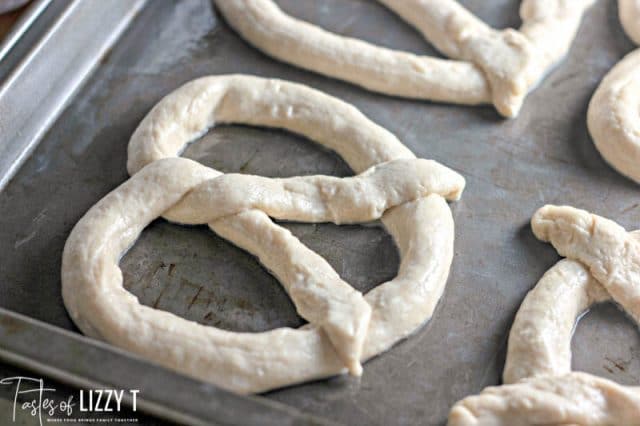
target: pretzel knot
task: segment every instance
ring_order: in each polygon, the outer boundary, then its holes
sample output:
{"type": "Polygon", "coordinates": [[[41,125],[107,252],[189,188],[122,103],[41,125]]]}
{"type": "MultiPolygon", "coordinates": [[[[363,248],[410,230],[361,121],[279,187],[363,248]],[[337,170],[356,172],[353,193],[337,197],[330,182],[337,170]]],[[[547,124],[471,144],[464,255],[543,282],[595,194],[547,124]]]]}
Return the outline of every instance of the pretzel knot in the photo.
{"type": "Polygon", "coordinates": [[[452,59],[447,60],[414,54],[373,45],[364,41],[331,33],[309,23],[293,18],[285,13],[271,0],[217,0],[216,4],[228,23],[245,39],[264,52],[278,59],[306,69],[356,84],[373,91],[401,97],[475,105],[492,103],[504,117],[517,116],[527,94],[567,53],[579,27],[583,14],[596,0],[523,0],[520,10],[523,23],[520,29],[496,30],[487,25],[454,0],[377,0],[415,28],[442,53],[452,59]]]}
{"type": "Polygon", "coordinates": [[[81,330],[164,365],[237,392],[257,392],[343,372],[345,366],[352,374],[361,375],[361,361],[375,356],[409,334],[430,318],[444,288],[453,254],[453,220],[445,199],[458,200],[465,185],[462,176],[434,161],[418,159],[390,133],[368,120],[355,108],[335,98],[298,84],[238,75],[201,78],[184,85],[158,103],[136,129],[129,144],[128,169],[132,177],[93,207],[76,225],[65,246],[62,270],[63,294],[66,307],[81,330]],[[172,221],[187,224],[207,224],[214,232],[253,254],[279,279],[300,313],[310,324],[297,330],[282,328],[262,333],[236,333],[205,326],[139,304],[137,298],[123,289],[118,258],[135,240],[145,226],[160,215],[172,221]],[[278,179],[223,173],[177,156],[184,146],[215,124],[230,122],[281,128],[299,133],[339,153],[359,175],[342,179],[326,176],[309,176],[278,179]],[[272,222],[269,217],[308,222],[360,223],[380,219],[394,238],[402,254],[398,277],[377,287],[364,296],[344,282],[324,259],[309,249],[285,229],[272,222]]]}
{"type": "Polygon", "coordinates": [[[539,239],[550,242],[565,259],[560,261],[547,272],[527,296],[518,311],[510,333],[502,386],[486,388],[480,395],[465,398],[454,406],[449,417],[449,425],[569,424],[590,425],[640,425],[640,388],[623,386],[603,378],[571,370],[571,339],[576,321],[592,304],[613,300],[627,312],[636,322],[640,324],[640,286],[637,281],[640,274],[640,235],[639,231],[627,232],[613,221],[574,208],[548,205],[537,211],[532,219],[532,229],[539,239]]]}

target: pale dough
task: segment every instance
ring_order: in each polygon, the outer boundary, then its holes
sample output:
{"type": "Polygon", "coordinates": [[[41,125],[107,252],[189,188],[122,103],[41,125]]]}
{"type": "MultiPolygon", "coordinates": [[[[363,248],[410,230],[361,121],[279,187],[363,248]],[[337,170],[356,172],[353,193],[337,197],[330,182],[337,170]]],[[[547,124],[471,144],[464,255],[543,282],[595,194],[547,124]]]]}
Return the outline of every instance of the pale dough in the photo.
{"type": "Polygon", "coordinates": [[[640,323],[640,243],[638,234],[630,233],[613,221],[582,210],[566,206],[556,206],[548,205],[538,210],[532,218],[532,229],[538,239],[550,242],[556,249],[560,255],[580,262],[585,265],[593,276],[626,311],[634,320],[640,323]]]}
{"type": "Polygon", "coordinates": [[[640,48],[628,55],[609,72],[599,86],[590,102],[587,117],[588,128],[596,147],[608,163],[622,174],[640,183],[640,48]]]}
{"type": "MultiPolygon", "coordinates": [[[[629,54],[608,73],[599,86],[590,102],[587,117],[588,128],[596,147],[606,161],[619,172],[640,184],[640,49],[629,54]]],[[[624,28],[631,39],[640,45],[640,0],[619,0],[619,14],[624,28]]]]}
{"type": "Polygon", "coordinates": [[[537,425],[572,426],[636,426],[640,424],[640,388],[625,387],[606,379],[580,372],[574,372],[559,376],[542,376],[507,385],[486,388],[479,395],[466,398],[454,406],[449,416],[448,426],[533,426],[537,425]]]}
{"type": "Polygon", "coordinates": [[[549,270],[529,293],[518,311],[510,333],[502,386],[488,387],[478,395],[467,397],[453,406],[449,418],[449,426],[480,425],[525,425],[548,424],[593,425],[640,425],[640,387],[629,387],[585,373],[571,372],[571,339],[577,319],[593,304],[613,299],[638,321],[638,264],[640,249],[639,231],[629,233],[610,220],[570,207],[561,207],[548,205],[538,210],[532,218],[532,229],[538,238],[552,243],[559,253],[567,257],[549,270]]]}
{"type": "Polygon", "coordinates": [[[640,45],[640,0],[619,0],[619,16],[626,33],[635,43],[640,45]]]}
{"type": "Polygon", "coordinates": [[[571,340],[577,319],[594,304],[608,300],[610,296],[581,263],[573,260],[564,259],[548,270],[532,290],[527,295],[519,309],[509,334],[508,351],[503,374],[503,383],[510,384],[531,377],[550,375],[560,376],[571,372],[571,340]]]}
{"type": "Polygon", "coordinates": [[[577,31],[583,13],[596,0],[524,0],[521,7],[522,26],[519,31],[509,29],[498,31],[487,26],[454,0],[378,0],[415,27],[444,54],[456,60],[442,60],[379,47],[363,41],[330,33],[316,26],[287,15],[271,0],[216,0],[217,6],[228,22],[242,37],[269,55],[297,66],[359,85],[373,91],[404,97],[467,104],[493,103],[500,113],[507,117],[513,117],[517,115],[527,94],[568,51],[577,31]]]}
{"type": "Polygon", "coordinates": [[[65,246],[62,269],[63,298],[72,319],[84,333],[109,342],[177,371],[240,393],[258,392],[341,373],[346,365],[354,374],[360,374],[360,363],[384,351],[429,320],[445,286],[453,254],[453,219],[444,197],[459,198],[465,184],[462,176],[432,161],[418,159],[390,133],[370,121],[353,106],[300,84],[238,75],[200,78],[184,85],[160,101],[138,126],[129,144],[128,170],[133,176],[94,206],[75,226],[65,246]],[[160,215],[181,223],[207,223],[218,234],[253,254],[278,278],[309,325],[298,329],[282,328],[260,333],[236,333],[205,326],[143,305],[122,287],[122,274],[118,266],[119,257],[132,245],[145,226],[160,215]],[[344,179],[320,176],[272,179],[251,176],[225,175],[192,161],[176,157],[185,145],[218,123],[238,123],[281,128],[296,132],[338,152],[359,175],[344,179]],[[380,218],[400,249],[401,263],[397,277],[362,295],[343,282],[325,260],[307,248],[287,230],[273,223],[264,211],[280,218],[310,221],[357,222],[380,218]]]}

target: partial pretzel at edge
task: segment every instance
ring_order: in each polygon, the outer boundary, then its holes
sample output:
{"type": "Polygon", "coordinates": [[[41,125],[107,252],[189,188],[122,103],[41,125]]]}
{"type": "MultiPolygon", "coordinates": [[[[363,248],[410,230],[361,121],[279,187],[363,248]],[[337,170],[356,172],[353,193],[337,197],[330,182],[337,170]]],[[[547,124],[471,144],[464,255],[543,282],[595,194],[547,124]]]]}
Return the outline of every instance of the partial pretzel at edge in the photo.
{"type": "Polygon", "coordinates": [[[597,89],[589,104],[587,119],[588,128],[597,149],[608,163],[619,172],[640,184],[640,48],[629,54],[612,69],[605,77],[597,89]]]}
{"type": "Polygon", "coordinates": [[[636,44],[640,45],[640,0],[618,0],[619,4],[619,16],[625,31],[627,34],[636,44]]]}
{"type": "Polygon", "coordinates": [[[640,387],[624,386],[600,377],[571,370],[571,340],[576,322],[584,312],[594,304],[611,300],[619,304],[638,322],[637,309],[637,273],[640,257],[640,231],[627,232],[612,221],[571,207],[546,205],[534,214],[531,222],[534,233],[541,240],[551,242],[560,254],[568,257],[549,269],[527,296],[518,311],[510,332],[502,386],[487,387],[479,395],[466,397],[454,405],[449,416],[449,426],[493,425],[574,424],[594,426],[617,425],[640,425],[640,387]]]}
{"type": "Polygon", "coordinates": [[[272,0],[217,0],[216,4],[229,24],[246,40],[269,55],[302,68],[347,81],[377,92],[395,96],[472,105],[492,103],[504,117],[513,117],[517,115],[527,94],[544,76],[550,68],[566,54],[574,38],[584,12],[595,0],[550,1],[524,0],[521,10],[523,25],[520,31],[509,29],[500,31],[490,28],[453,0],[378,0],[419,30],[431,42],[446,55],[457,60],[443,60],[380,47],[357,39],[337,35],[285,14],[272,0]]]}
{"type": "MultiPolygon", "coordinates": [[[[587,116],[587,123],[589,132],[597,149],[606,161],[617,171],[640,184],[640,48],[623,58],[616,66],[609,71],[598,87],[589,104],[587,116]]],[[[640,0],[619,0],[619,17],[626,33],[635,43],[640,44],[640,0]]]]}

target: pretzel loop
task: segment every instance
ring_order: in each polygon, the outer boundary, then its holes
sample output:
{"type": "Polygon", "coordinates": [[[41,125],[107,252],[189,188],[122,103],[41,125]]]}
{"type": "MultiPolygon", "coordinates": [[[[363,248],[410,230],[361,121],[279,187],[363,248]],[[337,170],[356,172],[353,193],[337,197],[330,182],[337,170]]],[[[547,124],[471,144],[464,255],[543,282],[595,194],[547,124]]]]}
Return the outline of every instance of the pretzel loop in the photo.
{"type": "MultiPolygon", "coordinates": [[[[605,160],[614,168],[624,175],[640,184],[640,120],[638,119],[640,106],[640,49],[636,49],[623,58],[605,77],[594,94],[589,104],[587,119],[588,128],[596,147],[605,160]]],[[[640,11],[637,16],[637,25],[640,29],[640,11]]]]}
{"type": "Polygon", "coordinates": [[[412,332],[429,319],[444,289],[453,253],[453,221],[444,197],[457,200],[464,188],[464,178],[434,161],[418,159],[391,134],[367,119],[355,107],[299,84],[239,75],[204,77],[186,84],[160,101],[138,126],[129,143],[128,169],[132,177],[93,207],[76,225],[65,246],[62,273],[64,303],[79,328],[85,333],[108,341],[159,363],[240,393],[257,392],[339,373],[346,367],[354,374],[360,374],[360,362],[379,354],[412,332]],[[139,304],[137,298],[123,289],[117,261],[148,223],[161,215],[178,223],[207,224],[214,232],[253,254],[278,278],[309,325],[296,330],[283,328],[261,333],[236,333],[208,327],[139,304]],[[272,179],[219,172],[187,159],[175,158],[188,143],[216,124],[230,122],[289,129],[337,151],[359,175],[349,178],[314,176],[272,179]],[[345,283],[324,259],[309,249],[285,229],[272,222],[269,217],[314,222],[354,223],[381,219],[400,249],[401,263],[397,277],[363,296],[345,283]]]}

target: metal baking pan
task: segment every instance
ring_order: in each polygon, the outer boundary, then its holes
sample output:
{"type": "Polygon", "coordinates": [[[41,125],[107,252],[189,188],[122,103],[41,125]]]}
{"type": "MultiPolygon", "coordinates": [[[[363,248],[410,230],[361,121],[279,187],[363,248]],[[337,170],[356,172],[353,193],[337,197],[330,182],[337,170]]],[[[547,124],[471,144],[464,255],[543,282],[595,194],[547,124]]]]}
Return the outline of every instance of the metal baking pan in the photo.
{"type": "MultiPolygon", "coordinates": [[[[491,107],[463,107],[397,99],[376,94],[272,60],[241,40],[222,20],[209,0],[149,1],[135,16],[123,14],[130,22],[108,52],[95,66],[88,67],[84,84],[46,116],[27,142],[36,147],[20,168],[3,166],[5,187],[0,195],[0,306],[48,324],[44,327],[24,318],[26,330],[47,331],[42,338],[68,339],[81,348],[74,355],[63,353],[51,362],[64,368],[94,349],[98,359],[128,373],[111,377],[90,364],[73,373],[121,387],[137,381],[148,384],[146,396],[150,402],[161,401],[175,388],[189,395],[181,410],[193,420],[228,423],[250,423],[250,413],[263,413],[265,421],[313,422],[319,419],[345,424],[443,424],[453,402],[500,381],[509,326],[525,294],[558,258],[553,248],[534,239],[528,224],[531,214],[544,203],[568,204],[594,211],[633,229],[640,218],[637,186],[608,167],[595,150],[584,123],[588,101],[603,75],[633,47],[618,23],[615,2],[601,1],[588,11],[569,55],[527,100],[518,119],[503,121],[491,107]],[[80,336],[64,310],[60,292],[60,260],[64,242],[75,222],[100,198],[126,179],[126,142],[141,119],[163,95],[197,76],[228,73],[246,73],[301,82],[353,103],[373,120],[393,132],[420,157],[435,159],[461,172],[468,180],[462,201],[452,204],[456,226],[456,254],[445,293],[431,321],[412,337],[365,364],[363,378],[338,377],[275,391],[256,398],[240,398],[181,377],[80,336]]],[[[250,256],[202,227],[182,227],[159,220],[152,224],[122,261],[126,287],[145,304],[206,324],[243,332],[303,324],[280,285],[250,256]]],[[[352,173],[340,158],[299,137],[284,132],[238,126],[217,127],[188,148],[184,155],[217,169],[272,176],[287,176],[320,173],[344,176],[352,173]]],[[[322,256],[353,286],[364,292],[394,276],[399,260],[392,240],[381,227],[285,224],[297,237],[322,256]]],[[[373,0],[277,0],[287,12],[331,30],[386,46],[424,54],[438,54],[410,27],[373,0]]],[[[640,378],[640,338],[634,325],[612,305],[599,306],[582,320],[573,341],[575,367],[626,384],[637,384],[640,378]]],[[[519,0],[465,0],[461,3],[495,27],[519,26],[519,0]]],[[[18,110],[31,100],[29,91],[9,103],[18,110]]],[[[0,147],[5,145],[11,122],[3,122],[0,147]]],[[[51,54],[64,52],[65,44],[51,45],[51,54]]],[[[13,132],[11,141],[25,141],[24,134],[13,132]]],[[[0,91],[1,111],[9,105],[0,91]]],[[[8,332],[0,321],[0,337],[8,332]]]]}

